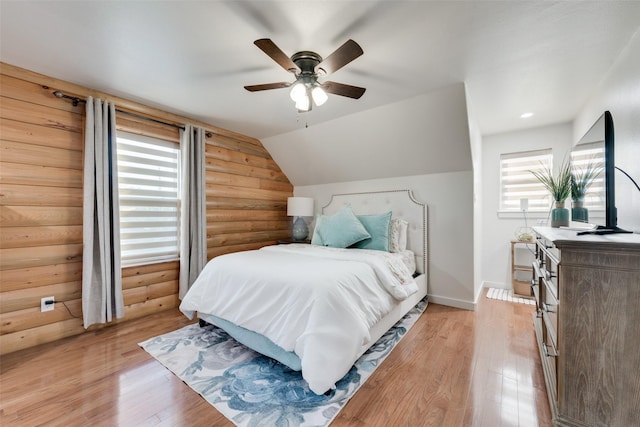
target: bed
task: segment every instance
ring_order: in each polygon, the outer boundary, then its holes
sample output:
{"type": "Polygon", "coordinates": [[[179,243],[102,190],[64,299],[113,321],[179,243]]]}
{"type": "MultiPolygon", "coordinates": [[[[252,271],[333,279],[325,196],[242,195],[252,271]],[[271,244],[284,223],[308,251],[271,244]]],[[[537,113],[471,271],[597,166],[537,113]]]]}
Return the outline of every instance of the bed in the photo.
{"type": "Polygon", "coordinates": [[[316,220],[312,244],[270,245],[259,250],[234,253],[216,257],[209,262],[185,296],[180,306],[181,311],[190,318],[196,313],[201,322],[213,324],[223,329],[241,343],[300,372],[314,393],[321,394],[333,388],[361,355],[412,308],[427,295],[428,260],[427,243],[427,206],[417,201],[410,190],[387,191],[333,195],[316,220]],[[381,224],[399,233],[383,234],[381,224]],[[368,236],[351,245],[350,240],[362,237],[362,232],[368,236]],[[378,247],[388,242],[391,247],[378,247]]]}

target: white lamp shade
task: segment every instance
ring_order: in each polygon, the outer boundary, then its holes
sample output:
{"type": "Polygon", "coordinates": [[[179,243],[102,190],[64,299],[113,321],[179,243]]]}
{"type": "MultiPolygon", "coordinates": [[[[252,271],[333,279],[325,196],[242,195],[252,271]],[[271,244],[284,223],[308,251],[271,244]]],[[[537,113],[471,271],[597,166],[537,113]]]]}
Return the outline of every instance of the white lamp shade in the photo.
{"type": "Polygon", "coordinates": [[[312,91],[312,95],[314,103],[318,106],[322,105],[327,101],[328,97],[324,90],[321,87],[317,86],[315,87],[314,87],[312,91]]]}
{"type": "Polygon", "coordinates": [[[303,83],[295,83],[290,93],[290,96],[293,101],[298,102],[298,100],[302,97],[306,95],[306,89],[303,83]]]}
{"type": "Polygon", "coordinates": [[[295,105],[298,110],[303,111],[308,111],[310,108],[310,100],[306,93],[304,95],[299,98],[297,100],[295,105]]]}
{"type": "Polygon", "coordinates": [[[309,217],[314,215],[314,199],[306,197],[289,197],[287,201],[287,215],[290,216],[309,217]]]}

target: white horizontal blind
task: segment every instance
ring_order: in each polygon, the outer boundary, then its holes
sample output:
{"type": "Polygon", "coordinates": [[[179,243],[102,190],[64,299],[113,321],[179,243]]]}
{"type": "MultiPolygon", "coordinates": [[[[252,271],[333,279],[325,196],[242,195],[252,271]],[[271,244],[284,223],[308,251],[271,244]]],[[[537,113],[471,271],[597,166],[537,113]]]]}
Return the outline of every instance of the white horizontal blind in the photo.
{"type": "Polygon", "coordinates": [[[572,170],[576,169],[584,170],[590,165],[597,168],[602,168],[602,172],[592,183],[587,190],[586,195],[583,201],[583,207],[593,211],[600,211],[604,212],[606,203],[605,196],[606,193],[604,168],[605,162],[605,152],[604,141],[578,145],[571,151],[571,158],[572,170]]]}
{"type": "Polygon", "coordinates": [[[118,131],[117,139],[120,204],[120,222],[121,258],[123,266],[175,259],[179,257],[179,207],[180,193],[179,186],[180,168],[178,144],[158,139],[118,131]]]}
{"type": "Polygon", "coordinates": [[[544,186],[530,171],[534,170],[541,171],[552,168],[552,149],[502,154],[500,161],[500,186],[501,190],[500,211],[521,211],[520,202],[523,198],[528,200],[527,211],[548,211],[551,206],[551,196],[544,186]]]}

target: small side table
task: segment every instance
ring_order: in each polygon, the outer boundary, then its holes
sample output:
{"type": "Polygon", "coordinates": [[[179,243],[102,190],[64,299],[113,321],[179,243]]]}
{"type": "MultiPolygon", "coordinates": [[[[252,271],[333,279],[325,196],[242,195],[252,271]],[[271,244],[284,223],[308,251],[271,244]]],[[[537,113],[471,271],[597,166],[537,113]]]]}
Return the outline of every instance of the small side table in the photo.
{"type": "Polygon", "coordinates": [[[520,264],[516,263],[516,252],[515,250],[517,246],[524,246],[531,249],[532,257],[531,263],[533,260],[533,255],[535,248],[535,241],[527,241],[511,240],[511,272],[512,288],[514,295],[531,298],[532,296],[531,286],[532,268],[532,264],[520,264]],[[526,280],[521,277],[523,276],[529,277],[526,280]],[[519,277],[518,272],[523,272],[527,275],[521,273],[519,277]]]}

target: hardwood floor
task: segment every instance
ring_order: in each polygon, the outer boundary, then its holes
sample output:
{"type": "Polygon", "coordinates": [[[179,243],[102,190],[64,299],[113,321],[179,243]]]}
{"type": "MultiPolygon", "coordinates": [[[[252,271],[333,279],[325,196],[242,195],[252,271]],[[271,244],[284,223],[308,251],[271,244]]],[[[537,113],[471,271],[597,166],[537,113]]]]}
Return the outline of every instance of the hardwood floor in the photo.
{"type": "MultiPolygon", "coordinates": [[[[535,344],[532,320],[534,310],[532,306],[492,300],[481,296],[477,310],[473,312],[432,304],[400,343],[339,414],[330,426],[552,426],[539,357],[535,344]]],[[[229,426],[233,425],[196,393],[137,346],[138,342],[191,323],[179,311],[171,310],[94,332],[2,356],[0,363],[0,425],[33,426],[42,424],[72,426],[229,426]]]]}

